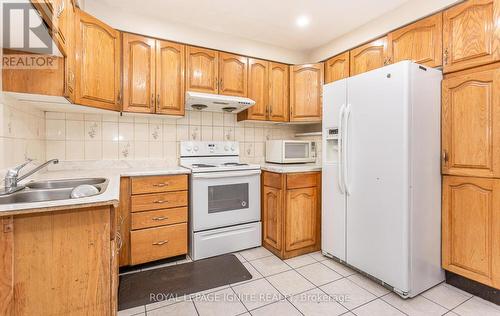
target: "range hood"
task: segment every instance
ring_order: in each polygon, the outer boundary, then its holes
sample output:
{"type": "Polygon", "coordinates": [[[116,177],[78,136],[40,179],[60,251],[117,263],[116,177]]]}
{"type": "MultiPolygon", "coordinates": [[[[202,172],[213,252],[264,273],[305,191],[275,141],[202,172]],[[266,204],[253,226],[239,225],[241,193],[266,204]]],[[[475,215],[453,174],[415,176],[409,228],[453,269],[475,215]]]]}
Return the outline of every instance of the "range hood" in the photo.
{"type": "Polygon", "coordinates": [[[186,93],[186,109],[191,110],[197,110],[213,112],[221,112],[238,113],[254,105],[255,101],[251,99],[242,97],[230,96],[214,94],[203,93],[188,91],[186,93]]]}

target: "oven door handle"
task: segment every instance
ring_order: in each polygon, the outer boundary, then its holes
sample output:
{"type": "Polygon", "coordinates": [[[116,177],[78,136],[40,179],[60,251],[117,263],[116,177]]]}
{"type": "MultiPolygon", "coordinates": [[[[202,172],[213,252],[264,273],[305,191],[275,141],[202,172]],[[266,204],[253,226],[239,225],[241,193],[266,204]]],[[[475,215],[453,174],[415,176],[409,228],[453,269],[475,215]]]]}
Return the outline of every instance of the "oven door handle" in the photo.
{"type": "Polygon", "coordinates": [[[196,173],[192,174],[192,178],[195,179],[211,179],[218,178],[239,177],[244,177],[254,175],[258,175],[262,172],[259,170],[252,170],[250,171],[235,171],[225,172],[221,171],[221,172],[200,173],[196,174],[196,173]]]}

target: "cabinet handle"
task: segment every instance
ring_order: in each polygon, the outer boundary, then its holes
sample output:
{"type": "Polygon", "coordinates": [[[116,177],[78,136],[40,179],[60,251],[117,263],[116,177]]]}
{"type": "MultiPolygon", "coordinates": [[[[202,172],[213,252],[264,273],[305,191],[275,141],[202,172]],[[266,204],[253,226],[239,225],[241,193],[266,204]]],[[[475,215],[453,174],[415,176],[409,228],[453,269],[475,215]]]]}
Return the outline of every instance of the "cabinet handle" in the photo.
{"type": "Polygon", "coordinates": [[[156,102],[158,107],[160,107],[160,94],[157,94],[156,102]]]}
{"type": "Polygon", "coordinates": [[[224,90],[223,81],[222,77],[220,80],[220,89],[223,90],[224,90]]]}
{"type": "Polygon", "coordinates": [[[161,187],[168,186],[168,183],[156,183],[158,184],[153,184],[154,187],[161,187]]]}
{"type": "Polygon", "coordinates": [[[448,58],[449,52],[448,54],[448,49],[447,47],[444,51],[444,64],[447,65],[448,63],[448,58]]]}
{"type": "Polygon", "coordinates": [[[119,88],[117,98],[117,103],[120,104],[121,104],[121,91],[119,88]]]}
{"type": "Polygon", "coordinates": [[[158,216],[160,217],[155,217],[151,219],[155,221],[161,221],[166,220],[169,218],[164,216],[158,216]]]}
{"type": "Polygon", "coordinates": [[[219,81],[216,77],[215,84],[216,82],[216,90],[220,89],[219,88],[219,81]]]}
{"type": "Polygon", "coordinates": [[[165,200],[155,200],[154,203],[160,204],[167,203],[169,202],[165,200]]]}
{"type": "Polygon", "coordinates": [[[442,158],[444,162],[445,163],[449,162],[448,161],[448,157],[449,158],[446,150],[443,150],[442,154],[442,158]]]}
{"type": "Polygon", "coordinates": [[[150,103],[151,107],[154,107],[155,103],[155,97],[153,92],[151,95],[151,98],[150,103]]]}
{"type": "Polygon", "coordinates": [[[160,241],[152,243],[152,245],[155,245],[160,246],[165,244],[168,243],[168,240],[163,240],[161,241],[160,241]]]}

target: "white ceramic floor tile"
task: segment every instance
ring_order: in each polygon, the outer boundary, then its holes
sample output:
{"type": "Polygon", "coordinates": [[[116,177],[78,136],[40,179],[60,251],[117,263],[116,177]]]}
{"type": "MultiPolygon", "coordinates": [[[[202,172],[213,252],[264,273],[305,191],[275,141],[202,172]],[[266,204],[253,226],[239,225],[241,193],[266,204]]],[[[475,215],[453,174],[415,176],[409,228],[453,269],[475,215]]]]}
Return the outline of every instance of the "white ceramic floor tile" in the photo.
{"type": "Polygon", "coordinates": [[[472,297],[472,295],[445,283],[442,283],[434,287],[421,294],[421,295],[434,302],[449,309],[452,309],[466,301],[468,299],[472,297]]]}
{"type": "Polygon", "coordinates": [[[261,274],[248,262],[244,262],[243,265],[252,276],[252,279],[231,284],[231,286],[234,286],[257,280],[263,278],[262,274],[261,274]]]}
{"type": "Polygon", "coordinates": [[[230,288],[229,287],[229,285],[225,285],[209,289],[202,291],[194,293],[188,295],[188,297],[193,299],[193,300],[201,297],[202,296],[215,292],[230,288]]]}
{"type": "Polygon", "coordinates": [[[322,261],[328,259],[328,257],[322,255],[324,254],[320,253],[322,252],[320,251],[316,252],[307,254],[311,256],[316,260],[318,261],[322,261]]]}
{"type": "Polygon", "coordinates": [[[336,272],[322,264],[318,262],[314,264],[308,265],[297,269],[295,269],[307,279],[317,286],[320,286],[338,279],[342,278],[342,276],[336,272]]]}
{"type": "Polygon", "coordinates": [[[291,259],[284,260],[284,262],[293,268],[298,268],[307,265],[312,264],[318,262],[313,257],[307,254],[305,255],[303,255],[291,258],[291,259]]]}
{"type": "Polygon", "coordinates": [[[403,299],[398,295],[394,293],[391,293],[381,298],[392,306],[402,311],[410,316],[439,316],[444,314],[449,310],[429,300],[422,296],[417,296],[413,298],[409,299],[403,299]]]}
{"type": "Polygon", "coordinates": [[[202,316],[212,316],[223,315],[232,316],[241,314],[246,312],[246,308],[244,306],[239,300],[231,288],[228,288],[223,290],[211,293],[204,296],[194,298],[194,303],[199,315],[202,316]]]}
{"type": "Polygon", "coordinates": [[[246,262],[247,260],[239,253],[233,253],[240,261],[241,262],[246,262]]]}
{"type": "Polygon", "coordinates": [[[238,295],[239,298],[247,308],[249,310],[255,309],[262,306],[279,300],[283,298],[283,297],[267,280],[263,279],[257,280],[233,287],[234,292],[238,295]]]}
{"type": "Polygon", "coordinates": [[[348,309],[352,309],[357,307],[370,301],[375,299],[377,297],[361,287],[349,280],[344,278],[328,284],[321,287],[321,289],[327,293],[348,309]]]}
{"type": "Polygon", "coordinates": [[[391,291],[382,286],[369,279],[366,277],[359,274],[355,274],[348,277],[348,279],[369,291],[370,292],[378,297],[379,297],[386,294],[390,292],[391,291]]]}
{"type": "Polygon", "coordinates": [[[139,307],[135,307],[128,309],[120,311],[118,311],[118,316],[130,316],[140,314],[145,312],[145,306],[137,306],[139,307]]]}
{"type": "Polygon", "coordinates": [[[267,276],[275,274],[286,271],[292,268],[286,264],[279,258],[273,255],[268,257],[257,259],[250,261],[250,264],[260,273],[264,276],[267,276]]]}
{"type": "Polygon", "coordinates": [[[278,302],[270,304],[252,311],[251,310],[251,314],[255,316],[279,316],[283,315],[290,316],[300,316],[301,314],[291,303],[285,300],[283,300],[278,302]]]}
{"type": "Polygon", "coordinates": [[[240,253],[243,257],[245,260],[249,261],[270,256],[273,255],[272,253],[263,247],[256,247],[258,248],[254,248],[242,251],[240,253]]]}
{"type": "Polygon", "coordinates": [[[305,292],[289,298],[289,300],[300,312],[306,316],[318,316],[329,315],[333,316],[342,314],[348,311],[347,309],[338,303],[331,297],[326,294],[317,288],[312,290],[305,292]]]}
{"type": "Polygon", "coordinates": [[[474,316],[478,315],[483,316],[500,316],[500,306],[494,304],[477,297],[473,297],[473,298],[460,305],[452,311],[462,316],[474,316]]]}
{"type": "Polygon", "coordinates": [[[174,298],[165,298],[161,300],[160,299],[156,302],[153,302],[149,304],[145,305],[146,311],[147,312],[163,307],[177,303],[186,301],[190,301],[191,299],[190,295],[184,295],[174,298]]]}
{"type": "Polygon", "coordinates": [[[321,263],[332,269],[341,275],[345,277],[355,274],[357,272],[348,267],[343,264],[342,264],[331,259],[326,259],[328,260],[321,261],[321,263]]]}
{"type": "Polygon", "coordinates": [[[310,282],[294,270],[289,271],[285,272],[274,275],[267,278],[268,281],[285,296],[289,296],[293,295],[315,288],[314,284],[310,282]]]}
{"type": "Polygon", "coordinates": [[[147,312],[147,316],[198,316],[193,301],[184,301],[177,303],[173,304],[153,310],[147,312]]]}
{"type": "Polygon", "coordinates": [[[363,305],[352,311],[355,315],[360,316],[405,316],[402,312],[391,306],[382,300],[378,299],[373,301],[372,301],[367,304],[363,305]]]}

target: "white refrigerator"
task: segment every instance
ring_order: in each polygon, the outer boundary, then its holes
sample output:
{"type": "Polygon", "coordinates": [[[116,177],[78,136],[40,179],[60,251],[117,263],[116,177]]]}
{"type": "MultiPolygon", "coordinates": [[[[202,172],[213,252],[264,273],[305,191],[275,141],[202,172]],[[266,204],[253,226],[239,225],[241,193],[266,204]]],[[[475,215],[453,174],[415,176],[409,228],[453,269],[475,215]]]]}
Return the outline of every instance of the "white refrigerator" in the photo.
{"type": "Polygon", "coordinates": [[[325,85],[323,94],[322,195],[322,254],[336,258],[379,281],[403,297],[412,297],[444,280],[444,273],[441,267],[441,187],[440,164],[440,112],[442,75],[440,71],[407,61],[398,63],[325,85]]]}

